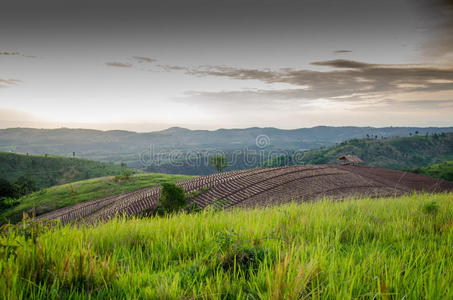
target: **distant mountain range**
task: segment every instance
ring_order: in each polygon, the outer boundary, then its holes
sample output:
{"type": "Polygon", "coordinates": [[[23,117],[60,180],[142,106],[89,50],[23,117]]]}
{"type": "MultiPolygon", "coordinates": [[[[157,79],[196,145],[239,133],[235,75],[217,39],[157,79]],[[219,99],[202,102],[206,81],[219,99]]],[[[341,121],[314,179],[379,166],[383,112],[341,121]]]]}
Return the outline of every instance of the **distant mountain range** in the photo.
{"type": "Polygon", "coordinates": [[[433,134],[434,133],[453,132],[453,127],[431,127],[427,128],[415,127],[386,127],[382,128],[366,127],[338,127],[318,126],[318,127],[287,130],[272,128],[221,129],[212,131],[204,130],[191,130],[183,128],[174,127],[161,131],[142,133],[118,130],[108,131],[63,128],[59,129],[10,128],[0,130],[0,151],[36,154],[49,154],[71,156],[74,151],[76,156],[100,161],[125,162],[129,167],[142,168],[139,157],[148,151],[154,151],[167,154],[171,151],[182,151],[182,152],[207,150],[212,151],[230,151],[247,148],[270,151],[287,150],[316,149],[337,144],[350,139],[370,137],[386,137],[433,134]]]}

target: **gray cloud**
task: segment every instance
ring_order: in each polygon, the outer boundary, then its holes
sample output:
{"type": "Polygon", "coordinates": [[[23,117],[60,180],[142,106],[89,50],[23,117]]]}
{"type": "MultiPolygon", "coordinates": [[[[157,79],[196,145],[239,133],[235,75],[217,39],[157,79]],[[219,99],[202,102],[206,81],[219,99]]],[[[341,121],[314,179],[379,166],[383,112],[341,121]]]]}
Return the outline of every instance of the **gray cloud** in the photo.
{"type": "MultiPolygon", "coordinates": [[[[191,70],[190,68],[182,66],[166,65],[165,65],[160,64],[156,66],[168,72],[173,71],[184,71],[188,74],[197,75],[202,75],[200,74],[196,74],[197,70],[201,70],[201,68],[191,70]]],[[[210,75],[208,74],[203,74],[206,75],[210,75]]]]}
{"type": "MultiPolygon", "coordinates": [[[[132,58],[128,58],[129,62],[131,59],[141,64],[142,63],[152,63],[157,61],[156,59],[148,57],[140,56],[133,56],[132,58]]],[[[113,62],[106,62],[105,65],[113,67],[128,68],[134,67],[134,65],[133,63],[113,62]]]]}
{"type": "Polygon", "coordinates": [[[22,82],[21,80],[17,79],[1,79],[0,77],[0,88],[7,88],[15,85],[22,82]]]}
{"type": "Polygon", "coordinates": [[[334,53],[337,54],[351,53],[353,51],[349,50],[335,50],[334,53]]]}
{"type": "Polygon", "coordinates": [[[16,52],[2,51],[4,52],[0,52],[0,55],[11,56],[20,56],[22,55],[18,52],[16,52]]]}
{"type": "Polygon", "coordinates": [[[10,51],[0,51],[0,56],[20,56],[28,58],[38,58],[35,56],[29,55],[25,55],[19,52],[15,51],[14,52],[10,51]]]}
{"type": "Polygon", "coordinates": [[[275,102],[289,100],[302,102],[313,101],[321,98],[333,101],[369,101],[373,98],[400,93],[423,92],[435,92],[453,90],[453,68],[440,68],[427,66],[390,65],[374,64],[345,60],[332,60],[330,61],[314,62],[313,65],[340,68],[327,71],[318,71],[303,69],[294,69],[290,68],[275,70],[261,69],[250,69],[221,66],[204,66],[196,68],[189,68],[178,66],[162,66],[166,71],[183,70],[187,75],[202,76],[214,76],[225,77],[238,80],[258,80],[267,84],[284,83],[293,85],[294,89],[266,89],[212,92],[194,91],[187,94],[189,98],[205,101],[233,101],[237,100],[251,102],[261,101],[266,102],[275,102]]]}
{"type": "Polygon", "coordinates": [[[424,66],[390,65],[374,64],[345,60],[333,60],[329,61],[317,62],[311,63],[314,65],[341,68],[343,70],[317,71],[305,69],[298,69],[286,68],[278,70],[237,68],[224,66],[203,66],[196,68],[191,68],[179,66],[160,66],[168,71],[181,70],[190,75],[203,76],[212,76],[225,77],[240,80],[258,80],[267,83],[286,83],[298,86],[307,86],[309,90],[314,90],[329,89],[333,91],[344,90],[357,91],[366,90],[375,92],[401,90],[407,91],[412,90],[435,89],[433,90],[453,89],[453,68],[443,68],[424,66]],[[420,85],[416,87],[400,87],[401,84],[420,85]],[[349,69],[344,71],[343,68],[349,69]]]}
{"type": "Polygon", "coordinates": [[[131,64],[118,62],[106,62],[105,65],[113,67],[130,68],[134,65],[131,64]]]}
{"type": "Polygon", "coordinates": [[[317,62],[313,62],[310,64],[314,65],[321,66],[327,66],[337,68],[348,68],[359,69],[366,68],[374,66],[374,65],[350,60],[336,59],[338,60],[333,60],[317,62]]]}
{"type": "Polygon", "coordinates": [[[149,63],[156,62],[157,60],[152,58],[139,56],[134,56],[133,58],[137,61],[141,63],[149,63]]]}

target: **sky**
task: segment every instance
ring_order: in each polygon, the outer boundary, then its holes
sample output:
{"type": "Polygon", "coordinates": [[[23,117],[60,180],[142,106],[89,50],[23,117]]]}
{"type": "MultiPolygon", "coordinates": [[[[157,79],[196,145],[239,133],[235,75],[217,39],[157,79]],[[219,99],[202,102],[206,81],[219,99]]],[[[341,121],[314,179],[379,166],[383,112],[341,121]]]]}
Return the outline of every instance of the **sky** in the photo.
{"type": "Polygon", "coordinates": [[[154,131],[176,126],[198,129],[261,127],[296,128],[324,125],[339,126],[453,126],[453,1],[441,0],[297,0],[206,0],[124,1],[112,0],[84,1],[15,0],[3,3],[0,12],[0,128],[18,127],[56,128],[61,126],[110,130],[154,131]]]}

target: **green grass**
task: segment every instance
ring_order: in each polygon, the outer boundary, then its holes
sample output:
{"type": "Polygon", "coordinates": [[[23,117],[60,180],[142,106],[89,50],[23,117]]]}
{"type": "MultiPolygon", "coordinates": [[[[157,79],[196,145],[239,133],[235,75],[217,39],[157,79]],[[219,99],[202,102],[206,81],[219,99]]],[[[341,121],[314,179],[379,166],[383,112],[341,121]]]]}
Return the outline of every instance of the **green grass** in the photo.
{"type": "Polygon", "coordinates": [[[218,211],[205,211],[197,214],[127,220],[119,218],[97,226],[59,226],[46,230],[32,226],[12,229],[0,238],[0,295],[6,299],[153,299],[429,299],[453,299],[453,194],[417,194],[396,198],[363,199],[340,202],[322,201],[315,203],[294,204],[264,209],[218,211]]]}
{"type": "Polygon", "coordinates": [[[85,180],[67,184],[52,187],[29,194],[17,200],[20,204],[8,210],[1,213],[0,218],[11,218],[15,221],[22,217],[22,211],[36,207],[37,214],[41,214],[52,210],[77,203],[131,191],[151,186],[158,185],[165,182],[173,182],[190,178],[190,176],[180,175],[175,175],[151,173],[133,175],[128,179],[116,180],[115,177],[105,177],[85,180]]]}
{"type": "Polygon", "coordinates": [[[446,180],[453,181],[453,161],[449,161],[433,165],[426,167],[414,169],[413,168],[412,172],[423,175],[432,177],[439,178],[446,180]]]}

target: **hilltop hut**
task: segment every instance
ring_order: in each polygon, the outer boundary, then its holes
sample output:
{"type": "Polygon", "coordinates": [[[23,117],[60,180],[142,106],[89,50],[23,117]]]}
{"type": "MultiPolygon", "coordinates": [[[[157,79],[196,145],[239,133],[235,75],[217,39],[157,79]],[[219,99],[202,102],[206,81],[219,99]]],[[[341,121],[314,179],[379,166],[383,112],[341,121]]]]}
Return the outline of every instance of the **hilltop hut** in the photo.
{"type": "Polygon", "coordinates": [[[363,162],[358,156],[354,155],[348,155],[339,156],[338,161],[340,161],[342,165],[358,165],[363,162]]]}

